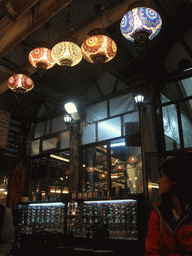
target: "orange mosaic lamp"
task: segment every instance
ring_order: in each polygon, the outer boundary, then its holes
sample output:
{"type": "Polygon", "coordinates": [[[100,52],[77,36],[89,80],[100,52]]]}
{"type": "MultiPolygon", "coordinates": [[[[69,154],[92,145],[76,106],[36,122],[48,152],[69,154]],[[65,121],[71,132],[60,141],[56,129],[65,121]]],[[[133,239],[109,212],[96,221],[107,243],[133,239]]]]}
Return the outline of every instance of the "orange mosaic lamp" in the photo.
{"type": "Polygon", "coordinates": [[[108,62],[114,58],[116,54],[117,50],[117,48],[116,44],[106,33],[104,29],[100,29],[99,28],[91,30],[88,34],[88,37],[83,43],[81,47],[82,54],[85,60],[86,59],[88,62],[93,63],[104,63],[108,62]]]}
{"type": "Polygon", "coordinates": [[[49,69],[53,67],[56,64],[51,55],[51,50],[47,48],[43,47],[39,47],[34,49],[29,53],[29,61],[31,64],[33,66],[38,69],[49,69]]]}
{"type": "Polygon", "coordinates": [[[19,94],[23,94],[33,89],[34,85],[34,84],[33,80],[29,77],[23,74],[15,74],[8,79],[8,83],[7,84],[10,89],[19,94]]]}

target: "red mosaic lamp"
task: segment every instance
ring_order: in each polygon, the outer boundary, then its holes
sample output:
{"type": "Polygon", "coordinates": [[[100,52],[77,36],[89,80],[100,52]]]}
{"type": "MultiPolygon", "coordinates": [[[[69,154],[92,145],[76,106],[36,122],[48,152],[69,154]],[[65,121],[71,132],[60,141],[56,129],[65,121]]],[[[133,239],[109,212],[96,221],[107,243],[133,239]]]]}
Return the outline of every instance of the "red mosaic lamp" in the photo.
{"type": "Polygon", "coordinates": [[[19,94],[23,94],[33,89],[34,85],[34,83],[32,79],[26,75],[24,74],[15,74],[9,78],[7,84],[10,89],[19,94]]]}
{"type": "Polygon", "coordinates": [[[51,68],[56,64],[52,57],[51,52],[51,50],[47,48],[43,47],[39,47],[34,49],[29,53],[28,59],[31,64],[31,65],[35,67],[40,74],[44,73],[42,72],[44,71],[51,68]]]}

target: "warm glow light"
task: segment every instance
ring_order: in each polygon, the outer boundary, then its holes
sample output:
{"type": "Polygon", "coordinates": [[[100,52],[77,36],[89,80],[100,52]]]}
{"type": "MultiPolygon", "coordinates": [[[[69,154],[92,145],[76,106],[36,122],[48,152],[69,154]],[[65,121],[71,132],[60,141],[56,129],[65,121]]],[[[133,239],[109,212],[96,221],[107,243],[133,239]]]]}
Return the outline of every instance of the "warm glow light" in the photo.
{"type": "Polygon", "coordinates": [[[29,54],[29,62],[36,68],[49,69],[53,67],[56,64],[51,55],[51,50],[43,47],[39,47],[32,50],[29,54]]]}
{"type": "Polygon", "coordinates": [[[64,41],[55,45],[52,49],[52,54],[51,54],[53,59],[58,65],[65,66],[74,66],[78,64],[82,59],[82,55],[80,47],[76,44],[72,42],[68,41],[64,41]]]}
{"type": "Polygon", "coordinates": [[[149,186],[151,188],[155,188],[159,189],[159,184],[157,183],[150,183],[149,186]]]}
{"type": "Polygon", "coordinates": [[[114,58],[116,54],[117,50],[117,47],[114,41],[109,37],[105,35],[93,35],[83,42],[82,46],[81,47],[82,54],[84,58],[85,59],[89,62],[93,63],[97,63],[102,62],[100,63],[108,62],[114,58]]]}
{"type": "Polygon", "coordinates": [[[68,162],[70,162],[70,160],[56,155],[51,154],[50,156],[53,158],[63,161],[68,162]]]}
{"type": "Polygon", "coordinates": [[[72,114],[77,112],[77,109],[74,103],[70,102],[68,103],[66,103],[64,107],[65,107],[65,110],[69,113],[67,114],[72,114]]]}
{"type": "Polygon", "coordinates": [[[23,74],[16,74],[12,76],[8,79],[8,84],[7,84],[10,89],[17,93],[18,93],[22,94],[27,92],[31,90],[32,88],[33,90],[34,85],[33,80],[29,77],[23,74]]]}
{"type": "Polygon", "coordinates": [[[159,33],[162,26],[162,21],[160,15],[154,10],[150,8],[142,7],[137,7],[139,8],[134,8],[128,11],[121,21],[120,29],[122,33],[125,38],[131,41],[134,41],[138,32],[144,32],[150,40],[152,39],[159,33]]]}

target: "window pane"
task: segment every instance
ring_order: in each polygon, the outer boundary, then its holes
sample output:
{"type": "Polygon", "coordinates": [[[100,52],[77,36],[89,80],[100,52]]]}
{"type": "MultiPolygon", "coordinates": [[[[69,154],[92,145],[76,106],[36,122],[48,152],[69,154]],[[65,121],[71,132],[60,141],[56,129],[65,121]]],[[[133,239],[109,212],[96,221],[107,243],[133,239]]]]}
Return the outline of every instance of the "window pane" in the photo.
{"type": "Polygon", "coordinates": [[[59,137],[60,139],[60,149],[66,149],[70,147],[70,132],[69,131],[65,131],[67,132],[60,133],[59,137]]]}
{"type": "Polygon", "coordinates": [[[135,103],[133,98],[131,94],[127,95],[121,96],[120,97],[113,99],[110,100],[110,116],[112,116],[124,113],[130,111],[134,110],[135,103]]]}
{"type": "Polygon", "coordinates": [[[119,140],[115,140],[111,142],[111,162],[112,164],[111,171],[112,191],[115,195],[120,196],[125,193],[142,193],[143,191],[143,185],[142,164],[141,151],[141,147],[130,147],[125,145],[125,139],[121,139],[119,140]]]}
{"type": "Polygon", "coordinates": [[[43,143],[42,147],[43,149],[42,148],[43,151],[57,148],[57,146],[58,138],[50,138],[52,139],[44,140],[43,143]]]}
{"type": "Polygon", "coordinates": [[[183,113],[181,116],[182,126],[184,141],[184,146],[185,148],[192,147],[192,111],[191,113],[192,107],[192,100],[188,101],[187,101],[185,106],[187,107],[187,111],[185,115],[183,113]]]}
{"type": "Polygon", "coordinates": [[[96,104],[93,106],[87,108],[86,113],[86,122],[89,123],[87,122],[92,122],[97,121],[102,119],[107,118],[107,101],[103,102],[101,102],[97,104],[96,104]]]}
{"type": "MultiPolygon", "coordinates": [[[[162,108],[163,117],[164,135],[165,135],[170,139],[176,144],[177,149],[180,148],[179,130],[178,127],[177,111],[174,105],[170,105],[162,108]]],[[[167,148],[168,144],[167,146],[166,144],[166,150],[167,148]]]]}
{"type": "Polygon", "coordinates": [[[124,135],[126,134],[125,130],[126,128],[126,124],[134,123],[138,123],[139,125],[139,112],[134,112],[123,116],[124,122],[124,135]]]}
{"type": "Polygon", "coordinates": [[[39,123],[36,125],[35,136],[34,138],[38,138],[43,136],[44,134],[45,128],[45,124],[46,123],[42,122],[40,123],[39,123]]]}
{"type": "Polygon", "coordinates": [[[39,140],[32,141],[31,144],[31,156],[36,155],[38,155],[40,152],[39,153],[40,149],[40,140],[38,139],[39,140]]]}
{"type": "Polygon", "coordinates": [[[106,196],[107,194],[107,150],[106,145],[100,145],[102,146],[98,146],[90,148],[84,150],[83,155],[84,177],[84,191],[89,192],[93,192],[97,193],[97,196],[106,196]]]}
{"type": "Polygon", "coordinates": [[[121,121],[120,117],[118,117],[106,121],[100,122],[98,124],[98,141],[100,141],[117,137],[120,137],[121,135],[121,121]]]}
{"type": "Polygon", "coordinates": [[[51,133],[54,133],[65,130],[67,127],[64,121],[64,117],[62,116],[58,117],[57,117],[52,120],[52,126],[51,133]]]}
{"type": "Polygon", "coordinates": [[[90,125],[87,125],[83,130],[82,141],[82,145],[83,145],[96,142],[96,125],[94,124],[90,125]]]}

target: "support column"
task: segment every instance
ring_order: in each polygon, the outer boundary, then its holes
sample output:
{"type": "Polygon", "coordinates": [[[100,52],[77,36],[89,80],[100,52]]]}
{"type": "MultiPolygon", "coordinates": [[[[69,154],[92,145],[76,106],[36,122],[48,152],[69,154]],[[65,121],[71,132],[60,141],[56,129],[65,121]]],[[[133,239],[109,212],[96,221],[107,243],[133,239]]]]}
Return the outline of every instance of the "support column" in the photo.
{"type": "Polygon", "coordinates": [[[143,162],[144,188],[145,194],[148,200],[149,213],[150,212],[152,204],[161,200],[158,193],[159,191],[158,189],[151,186],[152,183],[156,183],[159,178],[159,170],[160,164],[159,160],[164,151],[164,141],[162,133],[162,128],[159,117],[160,95],[159,91],[153,83],[150,87],[150,92],[148,96],[146,108],[140,111],[141,136],[142,140],[142,150],[143,162]]]}
{"type": "Polygon", "coordinates": [[[22,124],[22,131],[21,133],[17,159],[13,162],[12,169],[10,173],[9,184],[8,196],[7,205],[12,211],[14,213],[16,209],[17,203],[21,201],[22,197],[27,197],[28,195],[28,183],[29,179],[28,175],[29,171],[29,158],[26,151],[27,151],[27,140],[28,134],[30,127],[30,125],[26,124],[22,124]]]}
{"type": "Polygon", "coordinates": [[[79,154],[80,154],[79,150],[80,144],[80,123],[78,122],[74,122],[70,128],[70,159],[69,178],[69,193],[78,193],[80,190],[81,185],[79,181],[80,175],[80,158],[79,154]]]}

